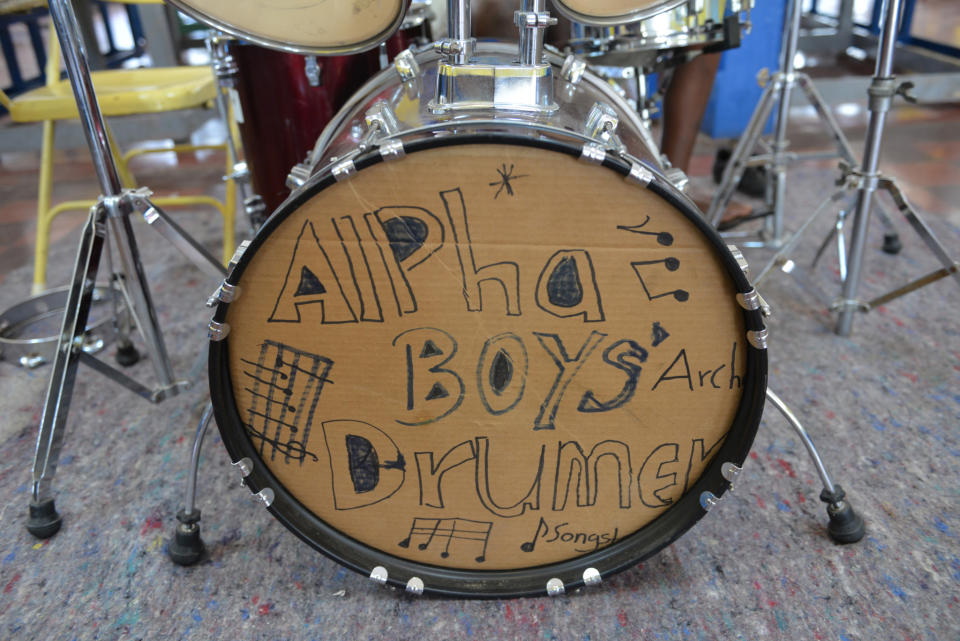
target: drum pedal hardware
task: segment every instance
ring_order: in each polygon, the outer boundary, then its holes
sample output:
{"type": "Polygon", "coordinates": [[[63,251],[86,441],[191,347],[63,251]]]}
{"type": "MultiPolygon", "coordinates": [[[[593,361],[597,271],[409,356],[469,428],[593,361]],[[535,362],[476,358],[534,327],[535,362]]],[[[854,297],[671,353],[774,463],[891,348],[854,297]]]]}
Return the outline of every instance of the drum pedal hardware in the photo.
{"type": "Polygon", "coordinates": [[[563,581],[558,578],[552,578],[546,582],[546,591],[549,596],[554,597],[562,595],[565,593],[565,587],[563,581]]]}

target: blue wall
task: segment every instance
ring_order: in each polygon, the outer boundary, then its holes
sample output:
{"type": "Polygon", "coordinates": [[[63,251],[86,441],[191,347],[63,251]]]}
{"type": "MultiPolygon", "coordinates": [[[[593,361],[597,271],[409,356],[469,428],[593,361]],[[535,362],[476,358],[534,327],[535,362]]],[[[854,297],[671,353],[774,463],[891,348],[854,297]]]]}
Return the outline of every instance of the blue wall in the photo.
{"type": "MultiPolygon", "coordinates": [[[[721,61],[711,97],[701,124],[701,131],[715,138],[736,138],[742,134],[758,102],[763,90],[756,82],[756,75],[761,68],[766,67],[773,73],[778,69],[784,17],[788,0],[755,0],[756,5],[751,12],[752,31],[742,37],[741,47],[724,52],[721,61]]],[[[767,130],[773,126],[768,121],[767,130]]]]}

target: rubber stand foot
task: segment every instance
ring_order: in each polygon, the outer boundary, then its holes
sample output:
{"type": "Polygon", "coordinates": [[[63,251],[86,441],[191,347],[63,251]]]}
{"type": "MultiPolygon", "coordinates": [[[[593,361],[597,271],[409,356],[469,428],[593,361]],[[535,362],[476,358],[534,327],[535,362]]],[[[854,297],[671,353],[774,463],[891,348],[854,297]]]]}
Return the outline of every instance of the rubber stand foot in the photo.
{"type": "Polygon", "coordinates": [[[62,523],[62,518],[56,511],[53,497],[37,503],[32,501],[29,506],[29,516],[26,527],[29,532],[34,536],[41,539],[46,539],[51,537],[60,530],[62,523]]]}
{"type": "Polygon", "coordinates": [[[845,500],[845,493],[839,485],[834,485],[835,490],[832,494],[824,490],[820,496],[821,501],[827,504],[827,512],[829,520],[828,533],[835,542],[844,544],[857,542],[865,536],[865,524],[861,516],[855,512],[849,502],[845,500]]]}
{"type": "Polygon", "coordinates": [[[132,344],[118,346],[115,358],[118,364],[124,367],[129,367],[139,362],[141,357],[136,347],[132,344]]]}
{"type": "Polygon", "coordinates": [[[200,510],[195,510],[189,513],[181,509],[176,516],[179,522],[176,528],[174,538],[168,546],[168,553],[172,561],[182,566],[189,566],[200,560],[203,555],[205,548],[200,536],[199,522],[201,518],[200,510]]]}
{"type": "Polygon", "coordinates": [[[168,545],[168,553],[172,561],[179,565],[184,566],[193,565],[202,558],[205,548],[200,536],[200,529],[199,524],[179,523],[176,528],[174,538],[168,545]]]}
{"type": "Polygon", "coordinates": [[[137,363],[140,359],[140,355],[135,346],[131,344],[121,345],[117,350],[115,357],[118,364],[124,367],[129,367],[137,363]]]}
{"type": "Polygon", "coordinates": [[[897,255],[902,249],[902,244],[900,240],[899,233],[894,232],[884,234],[882,249],[883,252],[892,255],[897,255]]]}

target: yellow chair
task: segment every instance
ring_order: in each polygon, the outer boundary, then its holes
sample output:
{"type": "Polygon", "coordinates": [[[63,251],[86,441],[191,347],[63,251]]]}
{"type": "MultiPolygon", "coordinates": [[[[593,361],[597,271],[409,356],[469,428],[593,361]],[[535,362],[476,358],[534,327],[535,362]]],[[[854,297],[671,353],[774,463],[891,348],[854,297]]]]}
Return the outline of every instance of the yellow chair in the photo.
{"type": "MultiPolygon", "coordinates": [[[[54,218],[65,211],[89,209],[95,201],[67,201],[51,207],[55,126],[56,121],[79,118],[69,80],[60,80],[60,50],[56,33],[51,33],[49,39],[45,86],[11,98],[0,90],[0,104],[7,108],[14,122],[43,122],[38,198],[37,232],[35,248],[33,294],[45,291],[50,227],[54,218]]],[[[104,117],[163,112],[191,108],[208,107],[216,99],[217,85],[211,67],[195,67],[148,68],[95,71],[91,73],[98,100],[104,117]]],[[[234,172],[227,144],[201,145],[186,144],[157,148],[135,149],[120,155],[118,146],[108,131],[121,179],[125,187],[137,187],[127,162],[135,156],[148,153],[214,150],[225,152],[227,180],[225,202],[209,196],[176,196],[151,198],[152,202],[161,207],[208,205],[220,210],[224,225],[222,254],[224,263],[231,257],[235,246],[234,229],[236,202],[236,183],[231,177],[234,172]]],[[[162,4],[162,0],[117,0],[130,4],[162,4]]]]}

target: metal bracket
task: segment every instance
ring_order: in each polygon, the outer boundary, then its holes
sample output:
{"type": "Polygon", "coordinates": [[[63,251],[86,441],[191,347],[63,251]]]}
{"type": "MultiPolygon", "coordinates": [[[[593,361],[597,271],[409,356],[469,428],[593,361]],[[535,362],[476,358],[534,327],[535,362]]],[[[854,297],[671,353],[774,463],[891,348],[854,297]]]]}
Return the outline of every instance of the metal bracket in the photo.
{"type": "Polygon", "coordinates": [[[228,323],[221,323],[211,320],[208,325],[208,339],[214,342],[219,342],[225,339],[229,335],[230,327],[228,323]]]}
{"type": "Polygon", "coordinates": [[[356,168],[352,159],[346,159],[336,164],[332,169],[332,174],[337,182],[341,182],[349,178],[356,173],[356,168]]]}
{"type": "Polygon", "coordinates": [[[606,149],[602,146],[596,143],[585,143],[582,148],[580,158],[583,161],[592,164],[602,164],[606,157],[606,149]]]}
{"type": "Polygon", "coordinates": [[[413,53],[409,48],[399,53],[394,59],[393,65],[403,83],[417,78],[420,74],[420,69],[413,53]]]}
{"type": "Polygon", "coordinates": [[[565,59],[561,68],[560,77],[567,82],[574,85],[578,83],[582,77],[585,71],[587,66],[585,61],[576,57],[576,56],[570,53],[565,59]]]}

